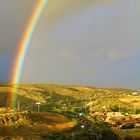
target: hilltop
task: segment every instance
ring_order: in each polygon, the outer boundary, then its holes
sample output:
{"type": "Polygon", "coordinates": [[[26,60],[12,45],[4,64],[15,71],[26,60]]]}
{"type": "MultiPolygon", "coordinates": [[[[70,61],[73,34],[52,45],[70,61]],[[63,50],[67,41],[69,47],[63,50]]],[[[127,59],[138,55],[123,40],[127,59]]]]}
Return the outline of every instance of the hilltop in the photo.
{"type": "MultiPolygon", "coordinates": [[[[89,110],[94,112],[97,111],[118,111],[131,113],[140,113],[140,92],[136,90],[129,89],[109,88],[101,88],[85,86],[66,86],[41,84],[36,84],[32,85],[15,85],[17,88],[17,93],[16,108],[18,108],[18,104],[19,104],[20,110],[32,110],[37,111],[37,107],[36,103],[39,102],[40,104],[40,110],[43,111],[60,112],[58,113],[67,112],[74,112],[72,113],[81,112],[82,110],[86,111],[90,111],[89,110]]],[[[10,89],[14,88],[14,85],[0,85],[0,107],[6,107],[7,105],[8,94],[13,90],[10,89]]]]}

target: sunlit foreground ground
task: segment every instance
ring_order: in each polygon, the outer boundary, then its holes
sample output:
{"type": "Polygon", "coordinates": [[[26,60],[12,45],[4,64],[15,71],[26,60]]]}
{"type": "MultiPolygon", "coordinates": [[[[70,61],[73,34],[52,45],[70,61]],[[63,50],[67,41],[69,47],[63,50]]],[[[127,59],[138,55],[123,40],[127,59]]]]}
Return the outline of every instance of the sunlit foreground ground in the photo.
{"type": "Polygon", "coordinates": [[[38,139],[37,136],[42,136],[51,132],[56,131],[60,131],[72,128],[75,124],[75,122],[64,116],[59,114],[45,112],[45,113],[35,113],[26,112],[16,113],[12,113],[1,114],[0,117],[0,134],[1,138],[7,136],[17,136],[19,137],[14,137],[14,139],[25,138],[34,138],[35,135],[37,140],[38,139]]]}
{"type": "Polygon", "coordinates": [[[115,131],[120,137],[120,138],[124,139],[125,138],[129,140],[140,140],[140,129],[129,129],[125,130],[119,130],[115,131]]]}

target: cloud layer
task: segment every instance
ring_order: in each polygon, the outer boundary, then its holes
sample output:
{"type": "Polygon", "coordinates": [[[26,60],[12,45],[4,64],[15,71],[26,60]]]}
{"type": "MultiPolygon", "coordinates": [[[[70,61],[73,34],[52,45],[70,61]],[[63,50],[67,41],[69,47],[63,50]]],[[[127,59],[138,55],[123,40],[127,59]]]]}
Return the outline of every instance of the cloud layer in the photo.
{"type": "MultiPolygon", "coordinates": [[[[139,38],[140,32],[140,4],[139,0],[85,0],[49,0],[46,10],[43,14],[35,33],[30,47],[27,56],[21,83],[46,83],[69,84],[82,84],[112,87],[120,87],[139,88],[139,84],[140,80],[138,79],[140,68],[139,64],[140,56],[139,58],[140,47],[139,49],[140,42],[139,38]]],[[[6,0],[2,3],[1,1],[0,16],[2,22],[0,26],[1,36],[0,40],[1,44],[0,50],[1,54],[6,54],[10,53],[11,56],[15,55],[15,51],[18,45],[23,30],[28,20],[30,14],[34,6],[37,1],[32,0],[26,1],[12,0],[12,3],[6,0]]],[[[4,62],[8,65],[7,61],[8,55],[6,58],[2,58],[4,62]]],[[[4,71],[6,68],[3,69],[3,73],[4,71]]]]}

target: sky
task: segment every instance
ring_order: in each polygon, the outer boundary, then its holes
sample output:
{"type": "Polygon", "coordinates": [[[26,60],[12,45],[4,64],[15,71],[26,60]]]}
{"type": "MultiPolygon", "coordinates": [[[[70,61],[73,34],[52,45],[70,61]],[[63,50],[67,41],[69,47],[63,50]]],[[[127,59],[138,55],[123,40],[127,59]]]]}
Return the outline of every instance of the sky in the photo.
{"type": "MultiPolygon", "coordinates": [[[[140,68],[140,17],[140,0],[49,0],[47,7],[43,13],[33,36],[31,44],[28,51],[20,83],[48,83],[53,84],[76,85],[85,85],[103,87],[109,87],[139,89],[140,91],[140,78],[139,74],[140,68]]],[[[11,72],[13,68],[14,57],[17,55],[16,51],[26,25],[29,19],[37,0],[2,0],[0,3],[0,74],[0,82],[3,83],[8,82],[11,76],[11,72]]]]}

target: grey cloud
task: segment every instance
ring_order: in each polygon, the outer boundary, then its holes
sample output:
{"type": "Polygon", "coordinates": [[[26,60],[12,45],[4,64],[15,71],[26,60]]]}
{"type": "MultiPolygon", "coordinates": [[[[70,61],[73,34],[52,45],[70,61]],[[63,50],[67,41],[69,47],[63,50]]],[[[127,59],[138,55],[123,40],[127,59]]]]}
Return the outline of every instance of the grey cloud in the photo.
{"type": "Polygon", "coordinates": [[[33,9],[34,0],[26,1],[28,0],[22,1],[24,0],[1,0],[0,3],[0,52],[7,53],[11,53],[15,51],[20,41],[21,36],[24,28],[27,22],[31,12],[32,7],[33,9]]]}
{"type": "Polygon", "coordinates": [[[130,87],[136,87],[135,77],[140,73],[138,72],[139,68],[138,63],[139,57],[137,57],[136,52],[140,52],[139,44],[140,44],[139,36],[140,32],[140,21],[139,16],[140,12],[138,0],[119,0],[113,4],[102,5],[91,3],[81,7],[73,9],[70,12],[71,7],[67,5],[68,9],[63,9],[64,4],[62,8],[60,3],[55,12],[59,13],[52,16],[50,10],[54,11],[48,3],[48,12],[49,13],[44,14],[43,18],[41,22],[41,27],[39,31],[34,34],[34,37],[28,53],[22,79],[22,82],[26,81],[27,82],[59,83],[70,84],[80,84],[84,83],[91,85],[97,84],[99,86],[112,86],[116,85],[117,87],[121,86],[128,87],[131,82],[132,86],[130,87]],[[138,68],[133,70],[132,68],[137,66],[138,68]],[[66,11],[64,14],[61,10],[66,11]],[[58,9],[61,7],[60,13],[58,9]],[[124,79],[129,79],[127,81],[124,79]]]}
{"type": "Polygon", "coordinates": [[[14,59],[15,56],[13,55],[17,55],[16,52],[17,48],[19,44],[22,33],[25,26],[28,20],[28,18],[34,5],[35,1],[33,0],[0,0],[0,83],[7,83],[12,79],[10,79],[12,76],[12,72],[13,66],[12,66],[14,59]]]}
{"type": "Polygon", "coordinates": [[[126,51],[121,51],[123,50],[118,51],[114,50],[109,50],[106,55],[108,56],[106,57],[110,60],[118,60],[127,59],[128,55],[126,51]]]}

